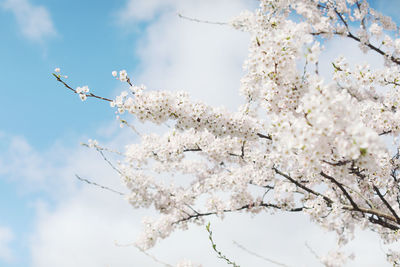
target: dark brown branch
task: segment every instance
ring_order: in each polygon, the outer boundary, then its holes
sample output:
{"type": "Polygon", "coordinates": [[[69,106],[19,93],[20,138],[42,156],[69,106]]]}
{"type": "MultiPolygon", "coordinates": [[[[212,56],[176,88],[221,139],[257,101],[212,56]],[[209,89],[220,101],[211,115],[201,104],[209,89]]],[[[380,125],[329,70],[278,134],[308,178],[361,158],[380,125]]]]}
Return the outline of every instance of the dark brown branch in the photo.
{"type": "Polygon", "coordinates": [[[359,208],[345,188],[344,188],[342,184],[337,181],[336,179],[329,175],[328,175],[322,171],[321,170],[320,175],[329,180],[340,188],[340,189],[349,201],[355,210],[359,210],[359,208]]]}
{"type": "Polygon", "coordinates": [[[323,195],[322,194],[311,189],[297,181],[288,175],[282,172],[275,167],[271,168],[278,174],[284,177],[297,186],[306,191],[316,196],[320,196],[329,204],[333,203],[333,201],[329,198],[323,195]]]}
{"type": "Polygon", "coordinates": [[[393,131],[389,130],[388,131],[384,131],[384,132],[377,134],[380,136],[384,135],[389,134],[393,131]]]}
{"type": "Polygon", "coordinates": [[[386,79],[385,77],[384,81],[388,86],[390,84],[396,86],[400,86],[400,85],[397,81],[396,83],[396,79],[395,81],[390,81],[386,80],[386,79]]]}
{"type": "Polygon", "coordinates": [[[200,148],[186,148],[182,151],[185,152],[198,152],[203,150],[200,148]]]}
{"type": "Polygon", "coordinates": [[[244,156],[244,150],[246,141],[243,141],[243,143],[241,147],[241,154],[240,156],[243,160],[244,156]]]}
{"type": "MultiPolygon", "coordinates": [[[[352,205],[342,205],[341,208],[348,211],[353,212],[361,212],[362,214],[366,214],[373,215],[368,218],[370,222],[392,230],[396,230],[400,229],[400,227],[391,223],[386,221],[387,220],[398,224],[396,217],[393,216],[380,211],[373,208],[364,208],[359,206],[353,201],[351,197],[342,185],[333,178],[323,172],[324,177],[330,180],[327,176],[333,179],[332,182],[336,184],[339,187],[349,200],[352,205]],[[376,219],[372,217],[375,216],[379,219],[376,219]]],[[[304,207],[293,208],[291,209],[287,209],[284,207],[275,204],[265,203],[256,204],[258,203],[253,203],[241,207],[237,209],[224,210],[221,212],[225,213],[239,211],[245,209],[250,209],[256,207],[276,208],[285,211],[294,212],[298,212],[303,211],[304,207]]],[[[321,196],[330,206],[333,202],[331,199],[311,189],[297,181],[288,175],[273,167],[273,170],[278,174],[284,177],[305,191],[317,196],[321,196]]],[[[175,224],[194,219],[194,220],[205,216],[215,215],[219,212],[209,212],[205,213],[198,213],[194,214],[182,219],[173,223],[175,224]]]]}
{"type": "Polygon", "coordinates": [[[127,77],[127,81],[126,81],[130,86],[134,86],[133,85],[131,82],[131,81],[129,77],[127,77]]]}
{"type": "Polygon", "coordinates": [[[325,160],[323,160],[321,161],[332,166],[343,166],[351,162],[350,160],[346,160],[335,162],[329,162],[325,160]]]}
{"type": "Polygon", "coordinates": [[[343,23],[348,31],[349,33],[349,27],[347,22],[343,17],[341,13],[337,11],[336,7],[335,10],[334,8],[335,12],[339,18],[343,23]]]}
{"type": "MultiPolygon", "coordinates": [[[[338,16],[342,22],[343,22],[347,29],[348,32],[346,36],[361,43],[361,39],[352,34],[346,21],[343,17],[341,13],[339,13],[335,8],[335,11],[338,16]]],[[[368,43],[364,44],[367,46],[371,49],[380,54],[384,56],[386,56],[386,53],[379,48],[375,46],[368,42],[368,43]]],[[[400,65],[400,59],[390,56],[389,59],[393,62],[399,65],[400,65]]]]}
{"type": "MultiPolygon", "coordinates": [[[[363,213],[377,216],[379,218],[384,218],[391,221],[396,222],[396,218],[391,215],[387,214],[375,209],[370,208],[370,209],[359,207],[358,208],[356,211],[353,206],[347,205],[343,206],[342,207],[344,210],[362,212],[363,213]]],[[[400,229],[397,225],[397,229],[400,229]]]]}
{"type": "Polygon", "coordinates": [[[381,193],[379,189],[374,185],[373,184],[373,188],[374,190],[385,205],[390,211],[396,219],[397,222],[400,223],[400,219],[397,214],[381,193]]]}
{"type": "MultiPolygon", "coordinates": [[[[234,212],[243,210],[247,209],[251,209],[257,207],[273,208],[291,212],[299,212],[303,210],[305,208],[301,207],[289,209],[285,209],[285,207],[282,207],[275,204],[266,203],[262,202],[263,203],[254,203],[242,206],[242,207],[235,209],[226,209],[222,211],[221,212],[226,213],[234,212]]],[[[173,224],[177,224],[194,219],[195,220],[202,217],[219,214],[220,212],[205,212],[207,213],[197,213],[181,219],[173,223],[173,224]]]]}
{"type": "Polygon", "coordinates": [[[260,138],[269,139],[267,140],[272,140],[272,137],[270,135],[266,135],[259,133],[257,133],[257,137],[258,135],[260,138]]]}
{"type": "MultiPolygon", "coordinates": [[[[76,94],[78,94],[78,92],[74,89],[71,87],[60,78],[60,76],[53,73],[53,76],[68,89],[75,93],[76,94]]],[[[95,95],[92,93],[88,93],[87,92],[86,97],[91,97],[99,99],[110,102],[114,101],[113,100],[103,97],[95,95]]]]}
{"type": "MultiPolygon", "coordinates": [[[[349,26],[347,22],[344,18],[342,14],[335,9],[335,12],[339,18],[345,26],[347,30],[347,34],[345,36],[354,40],[360,43],[361,43],[361,40],[351,32],[349,26]]],[[[368,43],[365,44],[367,47],[383,56],[387,56],[387,55],[384,51],[368,42],[368,43]]],[[[398,65],[400,65],[400,59],[390,55],[389,59],[394,63],[398,65]]],[[[314,32],[310,34],[312,35],[316,35],[327,34],[327,32],[314,32]]],[[[319,4],[318,7],[326,9],[328,7],[319,4]]],[[[343,33],[335,32],[332,33],[343,36],[343,33]]]]}
{"type": "MultiPolygon", "coordinates": [[[[377,47],[371,44],[372,43],[368,43],[364,45],[368,46],[371,49],[380,54],[383,56],[386,56],[386,53],[377,47]]],[[[350,31],[347,35],[347,37],[348,37],[357,41],[357,42],[361,42],[361,41],[358,37],[354,36],[350,31]]],[[[393,62],[398,65],[400,65],[400,59],[396,58],[392,56],[390,56],[389,59],[393,62]]]]}
{"type": "Polygon", "coordinates": [[[395,225],[394,225],[382,220],[378,217],[378,219],[375,219],[374,217],[370,217],[368,218],[370,222],[376,224],[381,225],[381,226],[395,231],[400,229],[399,228],[399,227],[395,225]]]}

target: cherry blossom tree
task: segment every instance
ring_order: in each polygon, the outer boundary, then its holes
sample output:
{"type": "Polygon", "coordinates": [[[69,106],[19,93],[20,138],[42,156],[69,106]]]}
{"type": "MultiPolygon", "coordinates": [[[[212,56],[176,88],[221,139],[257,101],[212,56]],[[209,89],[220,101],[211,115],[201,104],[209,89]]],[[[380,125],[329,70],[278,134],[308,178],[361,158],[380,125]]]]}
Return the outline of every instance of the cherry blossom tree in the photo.
{"type": "MultiPolygon", "coordinates": [[[[167,238],[175,229],[186,229],[190,223],[205,225],[207,216],[223,217],[228,212],[245,212],[253,214],[264,212],[291,212],[302,213],[323,228],[336,233],[340,246],[352,240],[356,228],[374,231],[386,245],[397,242],[400,237],[400,191],[399,182],[400,154],[398,138],[400,123],[400,46],[399,29],[393,21],[372,8],[363,0],[261,0],[259,9],[254,12],[245,11],[226,25],[250,33],[249,55],[244,65],[246,73],[241,79],[240,93],[245,103],[235,112],[194,101],[184,92],[147,90],[145,86],[135,84],[126,71],[112,72],[113,76],[128,84],[129,90],[123,92],[113,100],[95,95],[86,86],[73,88],[67,84],[58,69],[54,76],[83,100],[92,97],[107,101],[121,113],[127,112],[141,122],[151,122],[158,125],[167,123],[172,126],[163,134],[141,134],[139,143],[128,144],[125,151],[120,153],[121,161],[114,166],[129,190],[128,201],[136,208],[155,208],[159,213],[159,218],[143,220],[144,230],[137,243],[144,250],[153,247],[159,239],[167,238]],[[371,51],[382,56],[385,65],[378,70],[365,63],[352,65],[340,54],[332,64],[331,82],[319,75],[318,62],[321,49],[335,36],[352,39],[363,52],[371,51]],[[384,139],[393,141],[389,146],[384,139]]],[[[326,266],[341,266],[347,259],[347,254],[338,250],[321,259],[326,266]]],[[[388,251],[387,260],[394,265],[400,265],[400,251],[388,251]]],[[[101,152],[107,149],[91,140],[88,145],[101,152]]]]}

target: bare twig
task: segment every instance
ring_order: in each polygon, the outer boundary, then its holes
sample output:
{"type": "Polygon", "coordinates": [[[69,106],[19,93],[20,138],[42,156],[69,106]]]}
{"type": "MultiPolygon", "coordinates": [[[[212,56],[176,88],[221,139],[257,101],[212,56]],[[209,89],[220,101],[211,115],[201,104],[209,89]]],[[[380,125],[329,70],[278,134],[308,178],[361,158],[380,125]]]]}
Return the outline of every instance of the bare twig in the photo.
{"type": "Polygon", "coordinates": [[[249,250],[235,241],[233,241],[233,245],[234,244],[241,249],[250,254],[263,260],[276,265],[280,266],[289,267],[288,265],[284,264],[268,258],[262,256],[256,253],[249,250]]]}
{"type": "Polygon", "coordinates": [[[272,140],[272,137],[269,135],[262,134],[260,133],[255,134],[261,138],[268,139],[268,140],[272,140]]]}
{"type": "Polygon", "coordinates": [[[219,22],[204,20],[202,20],[195,18],[188,17],[183,15],[179,13],[177,13],[178,17],[184,19],[195,22],[210,24],[219,25],[225,25],[229,24],[225,22],[219,22]]]}
{"type": "Polygon", "coordinates": [[[138,130],[131,124],[129,123],[125,120],[121,119],[120,121],[121,123],[126,125],[135,132],[138,136],[142,137],[142,136],[138,130]]]}
{"type": "Polygon", "coordinates": [[[122,172],[116,167],[114,165],[104,154],[103,151],[104,150],[98,147],[95,147],[96,149],[100,154],[104,160],[108,163],[111,168],[115,170],[118,174],[122,175],[122,172]]]}
{"type": "MultiPolygon", "coordinates": [[[[76,94],[78,94],[78,92],[67,84],[67,83],[62,80],[59,75],[53,73],[53,76],[68,89],[75,93],[76,94]]],[[[112,100],[104,97],[98,96],[92,93],[88,93],[87,92],[86,97],[91,97],[100,99],[105,101],[112,102],[112,100]]]]}
{"type": "Polygon", "coordinates": [[[315,258],[316,258],[319,262],[321,258],[320,257],[308,244],[306,241],[305,244],[306,247],[315,258]]]}
{"type": "Polygon", "coordinates": [[[79,175],[75,174],[75,175],[77,179],[86,183],[92,185],[99,187],[105,190],[107,190],[114,193],[118,194],[122,196],[126,195],[123,193],[110,188],[96,183],[84,178],[80,177],[79,175]]]}
{"type": "Polygon", "coordinates": [[[167,267],[174,267],[173,265],[166,263],[160,260],[153,255],[144,250],[137,245],[133,243],[129,244],[120,244],[116,242],[115,241],[115,245],[119,247],[126,247],[133,246],[139,250],[141,252],[150,258],[155,262],[167,267]]]}

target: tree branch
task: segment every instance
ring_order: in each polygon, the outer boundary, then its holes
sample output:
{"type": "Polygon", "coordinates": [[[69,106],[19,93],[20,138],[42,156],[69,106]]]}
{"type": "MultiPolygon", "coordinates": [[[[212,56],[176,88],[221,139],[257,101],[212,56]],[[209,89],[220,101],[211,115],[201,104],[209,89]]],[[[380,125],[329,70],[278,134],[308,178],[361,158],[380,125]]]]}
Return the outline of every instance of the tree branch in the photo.
{"type": "Polygon", "coordinates": [[[251,209],[257,207],[273,208],[291,212],[299,212],[301,211],[305,208],[303,207],[294,208],[290,209],[286,209],[275,204],[267,203],[261,202],[263,203],[256,204],[258,203],[254,203],[248,204],[236,209],[227,209],[217,212],[218,211],[213,212],[209,212],[201,213],[197,212],[196,214],[189,215],[188,217],[180,219],[180,220],[173,222],[173,224],[177,224],[194,219],[195,220],[199,218],[208,216],[212,215],[216,215],[219,213],[227,213],[239,211],[247,209],[251,209]]]}
{"type": "MultiPolygon", "coordinates": [[[[62,83],[66,88],[70,90],[76,94],[78,94],[78,92],[61,79],[60,76],[53,73],[52,75],[56,78],[58,82],[62,83]]],[[[104,97],[98,96],[92,93],[88,93],[87,92],[86,97],[91,97],[99,99],[110,102],[112,102],[112,100],[104,97]]]]}
{"type": "Polygon", "coordinates": [[[275,167],[271,168],[278,174],[284,177],[297,186],[310,193],[316,196],[321,196],[328,204],[332,204],[333,202],[331,199],[318,192],[315,191],[307,187],[294,179],[288,175],[282,172],[275,167]]]}
{"type": "Polygon", "coordinates": [[[400,223],[400,219],[397,214],[391,206],[380,192],[380,191],[374,184],[373,187],[374,190],[385,205],[390,211],[396,219],[397,223],[400,223]]]}
{"type": "Polygon", "coordinates": [[[110,188],[96,183],[88,180],[89,179],[81,178],[79,175],[75,174],[75,175],[77,179],[86,183],[92,185],[99,187],[105,190],[107,190],[114,193],[118,194],[122,196],[126,195],[125,194],[110,188]]]}
{"type": "Polygon", "coordinates": [[[344,188],[342,184],[337,181],[337,180],[323,172],[322,170],[320,173],[320,175],[329,180],[339,187],[340,189],[349,201],[355,210],[359,210],[359,208],[345,188],[344,188]]]}

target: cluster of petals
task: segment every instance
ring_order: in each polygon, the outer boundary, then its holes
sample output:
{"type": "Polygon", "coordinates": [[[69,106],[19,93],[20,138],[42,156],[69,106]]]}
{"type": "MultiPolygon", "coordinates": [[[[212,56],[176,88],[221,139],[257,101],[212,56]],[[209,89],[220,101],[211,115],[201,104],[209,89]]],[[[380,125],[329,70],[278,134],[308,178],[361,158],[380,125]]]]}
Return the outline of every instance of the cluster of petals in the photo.
{"type": "Polygon", "coordinates": [[[89,89],[88,86],[83,86],[81,87],[77,87],[75,91],[76,91],[76,92],[79,96],[82,101],[85,101],[87,98],[87,94],[89,93],[89,89]]]}
{"type": "MultiPolygon", "coordinates": [[[[322,227],[337,234],[338,244],[344,245],[354,237],[354,230],[359,227],[377,232],[385,243],[393,243],[399,240],[400,219],[395,219],[400,213],[400,187],[397,172],[400,168],[398,149],[388,146],[385,138],[395,138],[400,132],[400,67],[400,39],[393,38],[390,32],[397,29],[392,20],[371,8],[366,1],[344,0],[329,1],[289,0],[261,0],[259,9],[255,12],[245,11],[231,21],[231,27],[250,33],[249,55],[244,64],[245,73],[241,80],[240,92],[245,102],[236,112],[195,101],[185,92],[147,90],[144,85],[131,85],[130,90],[123,92],[110,103],[121,114],[125,112],[135,117],[138,121],[172,125],[166,133],[142,135],[139,143],[128,144],[119,167],[123,179],[130,192],[127,200],[136,208],[154,208],[161,214],[157,219],[144,219],[144,230],[137,243],[144,249],[152,248],[159,239],[168,237],[177,228],[187,229],[188,223],[202,224],[207,216],[214,215],[223,218],[226,212],[239,211],[255,213],[262,212],[301,211],[322,227]],[[366,52],[373,47],[382,52],[386,65],[376,70],[366,63],[349,64],[345,57],[338,56],[332,64],[332,81],[326,81],[318,72],[318,59],[332,36],[349,37],[358,42],[360,49],[366,52]],[[359,23],[360,29],[352,33],[348,23],[359,23]],[[300,19],[290,15],[295,11],[300,19]],[[305,63],[313,66],[299,67],[305,63]]],[[[327,266],[341,266],[350,256],[337,250],[320,259],[327,266]]],[[[400,257],[397,252],[389,251],[386,258],[394,264],[398,264],[400,257]]],[[[78,87],[77,90],[83,101],[89,91],[88,87],[78,87]]],[[[126,70],[119,71],[119,80],[130,82],[126,70]]],[[[181,266],[192,266],[183,262],[181,266]]],[[[111,75],[118,77],[115,70],[111,75]]]]}

